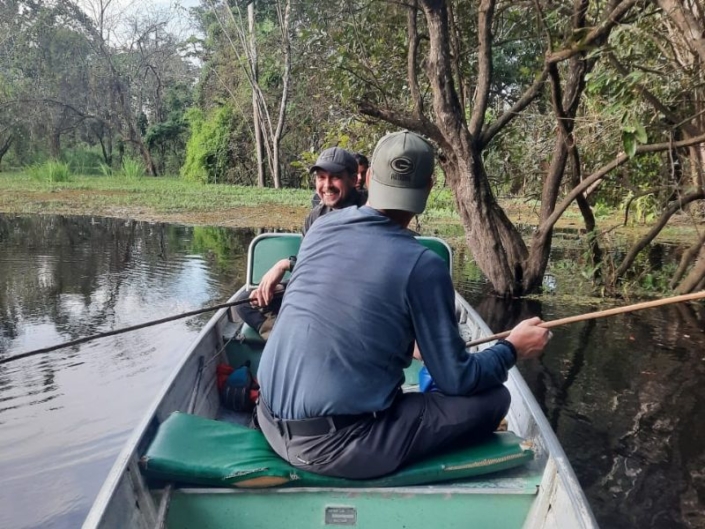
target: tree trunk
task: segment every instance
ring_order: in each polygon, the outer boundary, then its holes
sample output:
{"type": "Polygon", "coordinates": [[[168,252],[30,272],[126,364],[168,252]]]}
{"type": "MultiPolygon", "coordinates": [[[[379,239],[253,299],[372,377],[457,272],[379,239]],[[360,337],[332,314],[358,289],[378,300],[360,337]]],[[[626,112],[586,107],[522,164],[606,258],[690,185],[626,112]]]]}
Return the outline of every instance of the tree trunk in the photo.
{"type": "Polygon", "coordinates": [[[257,163],[258,187],[265,187],[265,171],[263,141],[263,135],[261,125],[261,117],[259,109],[257,93],[254,86],[258,81],[258,65],[257,50],[255,30],[255,2],[253,1],[247,5],[249,36],[250,55],[249,57],[253,87],[252,95],[253,117],[256,156],[257,163]]]}
{"type": "Polygon", "coordinates": [[[50,155],[52,159],[58,160],[61,155],[61,133],[58,128],[54,128],[51,132],[49,140],[50,140],[49,147],[50,155]]]}
{"type": "Polygon", "coordinates": [[[478,153],[453,153],[457,163],[449,161],[441,161],[441,165],[452,188],[465,231],[466,242],[471,249],[476,262],[493,286],[494,291],[506,297],[523,295],[523,286],[524,272],[522,264],[527,254],[526,247],[521,236],[496,201],[487,183],[483,163],[478,153]]]}
{"type": "Polygon", "coordinates": [[[12,144],[14,140],[14,134],[10,134],[8,137],[7,136],[1,144],[0,142],[0,173],[2,170],[2,160],[5,155],[8,151],[12,144]]]}
{"type": "MultiPolygon", "coordinates": [[[[523,264],[527,255],[526,247],[521,235],[497,203],[490,189],[482,158],[482,146],[469,131],[478,129],[482,126],[473,122],[468,127],[453,84],[452,69],[448,37],[449,33],[447,7],[444,1],[423,1],[423,7],[427,21],[430,40],[427,71],[433,90],[433,105],[444,148],[449,154],[441,159],[441,165],[452,188],[465,231],[467,244],[471,248],[477,264],[490,281],[498,294],[505,296],[519,296],[523,294],[525,277],[523,264]]],[[[482,1],[480,8],[488,18],[486,25],[488,31],[491,24],[492,1],[482,1]]],[[[479,102],[484,107],[486,103],[479,102]]]]}
{"type": "Polygon", "coordinates": [[[115,77],[114,82],[115,91],[118,97],[119,103],[128,131],[129,140],[136,145],[141,155],[147,171],[151,176],[157,176],[158,174],[150,153],[144,142],[136,124],[129,100],[129,95],[125,94],[125,89],[119,79],[115,77]]]}
{"type": "Polygon", "coordinates": [[[289,85],[291,74],[291,45],[289,28],[291,0],[287,0],[282,14],[280,2],[277,3],[277,9],[279,17],[282,36],[282,44],[284,59],[284,63],[283,82],[278,121],[277,126],[272,138],[273,164],[273,179],[274,187],[278,189],[281,188],[281,174],[280,145],[286,118],[286,107],[288,99],[289,85]]]}

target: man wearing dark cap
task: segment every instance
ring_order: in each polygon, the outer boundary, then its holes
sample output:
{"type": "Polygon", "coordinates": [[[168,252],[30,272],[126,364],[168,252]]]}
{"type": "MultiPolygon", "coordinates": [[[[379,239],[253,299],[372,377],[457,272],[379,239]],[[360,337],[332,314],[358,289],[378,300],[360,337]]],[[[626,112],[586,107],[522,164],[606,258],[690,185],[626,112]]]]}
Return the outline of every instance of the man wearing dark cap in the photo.
{"type": "MultiPolygon", "coordinates": [[[[352,206],[362,206],[367,198],[360,194],[355,187],[358,165],[357,161],[351,153],[339,147],[334,147],[325,150],[320,154],[314,166],[309,171],[314,175],[317,195],[321,198],[320,203],[310,211],[304,222],[302,231],[304,237],[316,219],[334,210],[352,206]]],[[[257,288],[249,292],[243,292],[241,299],[249,296],[257,306],[245,305],[236,306],[236,310],[243,321],[257,330],[262,337],[267,339],[272,329],[282,298],[275,299],[274,295],[286,272],[291,271],[295,260],[291,258],[278,261],[262,278],[257,288]]]]}
{"type": "Polygon", "coordinates": [[[314,178],[316,193],[320,200],[318,205],[312,209],[304,224],[304,235],[317,218],[335,209],[339,209],[353,205],[359,206],[364,205],[366,198],[357,191],[356,187],[358,164],[354,156],[346,150],[339,147],[333,147],[323,151],[310,171],[314,178]]]}
{"type": "MultiPolygon", "coordinates": [[[[369,162],[367,157],[360,153],[352,153],[357,163],[357,177],[355,185],[356,190],[360,196],[359,205],[366,203],[367,197],[367,191],[365,188],[365,181],[367,169],[369,168],[369,162]]],[[[313,209],[321,203],[321,198],[317,191],[313,193],[311,203],[313,209]]]]}
{"type": "Polygon", "coordinates": [[[393,472],[403,465],[453,445],[470,443],[494,431],[509,408],[510,396],[503,384],[517,359],[537,356],[548,341],[548,331],[538,326],[539,318],[523,321],[505,339],[479,353],[468,355],[456,321],[453,283],[444,261],[420,244],[406,228],[416,214],[423,212],[432,184],[434,157],[432,146],[417,134],[406,131],[384,136],[376,146],[367,179],[369,194],[367,206],[336,210],[315,223],[304,240],[275,327],[263,351],[258,373],[261,389],[257,412],[259,425],[273,449],[294,466],[320,474],[364,480],[393,472]],[[430,393],[401,393],[404,368],[410,365],[415,340],[438,390],[430,393]]]}

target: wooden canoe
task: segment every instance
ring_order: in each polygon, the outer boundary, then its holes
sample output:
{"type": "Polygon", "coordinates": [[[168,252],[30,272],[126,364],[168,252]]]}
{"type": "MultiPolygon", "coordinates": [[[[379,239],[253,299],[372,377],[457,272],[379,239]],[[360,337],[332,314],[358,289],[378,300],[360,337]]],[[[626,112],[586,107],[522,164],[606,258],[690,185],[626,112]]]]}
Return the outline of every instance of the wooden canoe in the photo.
{"type": "MultiPolygon", "coordinates": [[[[496,434],[495,445],[475,447],[457,457],[474,458],[466,464],[454,464],[442,457],[382,480],[368,482],[328,481],[290,469],[280,460],[262,459],[261,433],[236,424],[247,421],[222,407],[217,388],[216,366],[224,362],[237,363],[249,358],[255,364],[264,344],[255,332],[234,317],[232,310],[221,310],[209,321],[176,367],[157,399],[129,439],[110,472],[84,524],[84,529],[167,528],[298,528],[342,525],[363,528],[525,528],[588,529],[597,527],[592,511],[554,432],[516,367],[511,370],[506,384],[512,396],[507,434],[496,434]],[[254,443],[256,468],[237,466],[236,460],[247,451],[244,443],[254,443]],[[507,444],[514,452],[497,452],[507,444]],[[515,450],[518,446],[531,448],[527,453],[515,450]]],[[[301,236],[290,234],[264,234],[252,241],[248,256],[247,287],[255,284],[274,261],[297,253],[301,236]]],[[[493,334],[472,307],[456,292],[456,309],[463,338],[468,342],[493,334]]],[[[440,254],[453,269],[450,248],[438,238],[422,237],[421,242],[440,254]]],[[[419,362],[407,369],[405,391],[417,391],[419,362]]]]}

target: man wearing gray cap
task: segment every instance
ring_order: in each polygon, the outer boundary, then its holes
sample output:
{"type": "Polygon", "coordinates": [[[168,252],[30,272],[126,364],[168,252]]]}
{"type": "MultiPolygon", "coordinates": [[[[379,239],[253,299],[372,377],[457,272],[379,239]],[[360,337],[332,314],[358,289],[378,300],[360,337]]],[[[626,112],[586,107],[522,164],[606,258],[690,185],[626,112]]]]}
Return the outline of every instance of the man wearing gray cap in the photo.
{"type": "MultiPolygon", "coordinates": [[[[331,211],[351,206],[362,206],[366,199],[355,189],[358,164],[356,158],[348,151],[339,147],[325,149],[319,156],[315,165],[311,167],[310,173],[314,175],[317,196],[321,197],[320,203],[312,209],[305,219],[302,232],[305,235],[315,220],[331,211]]],[[[256,305],[239,305],[234,307],[241,319],[256,330],[263,338],[267,339],[271,331],[281,303],[281,298],[274,298],[275,290],[284,288],[280,285],[286,272],[292,270],[296,259],[293,257],[276,262],[262,278],[257,288],[251,291],[244,291],[237,300],[251,298],[256,305]]]]}
{"type": "Polygon", "coordinates": [[[538,327],[539,318],[521,322],[506,339],[480,353],[468,355],[455,318],[454,289],[446,264],[434,253],[418,243],[407,228],[414,215],[423,212],[432,184],[434,158],[433,147],[418,135],[405,131],[384,136],[375,149],[368,177],[369,196],[367,206],[337,210],[316,222],[303,242],[275,327],[265,347],[258,371],[260,394],[257,412],[260,427],[273,449],[296,467],[323,474],[354,479],[369,479],[389,473],[408,463],[457,444],[470,443],[494,431],[509,408],[510,396],[503,384],[516,359],[537,356],[546,344],[548,330],[538,327]],[[415,340],[439,392],[401,393],[404,368],[410,365],[415,340]]]}

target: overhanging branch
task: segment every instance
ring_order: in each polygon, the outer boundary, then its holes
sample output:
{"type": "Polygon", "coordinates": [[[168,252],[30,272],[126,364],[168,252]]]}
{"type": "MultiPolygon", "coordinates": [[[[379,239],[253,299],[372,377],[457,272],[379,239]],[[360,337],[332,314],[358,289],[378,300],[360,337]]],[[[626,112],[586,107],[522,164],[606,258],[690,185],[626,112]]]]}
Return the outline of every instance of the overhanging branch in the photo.
{"type": "Polygon", "coordinates": [[[444,138],[440,131],[436,126],[423,116],[416,117],[393,110],[380,108],[367,101],[358,101],[357,104],[359,112],[367,116],[382,120],[402,128],[414,131],[422,134],[434,141],[444,148],[448,148],[444,138]]]}
{"type": "MultiPolygon", "coordinates": [[[[570,193],[557,205],[554,211],[541,225],[541,229],[547,230],[553,226],[567,209],[576,197],[592,185],[607,176],[611,171],[627,162],[630,158],[625,153],[621,153],[610,163],[604,166],[584,179],[579,185],[572,189],[570,193]]],[[[705,142],[705,134],[682,141],[645,145],[637,147],[635,155],[642,154],[666,151],[672,148],[686,147],[705,142]]]]}

